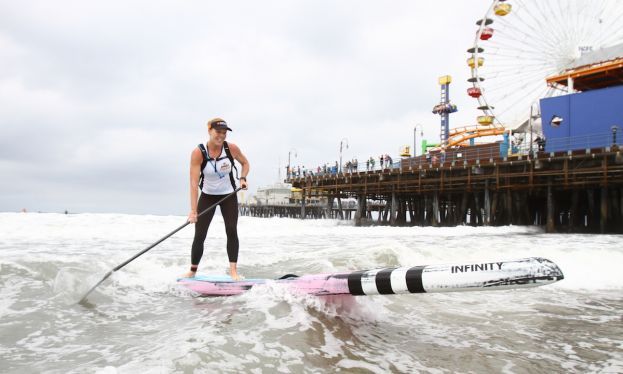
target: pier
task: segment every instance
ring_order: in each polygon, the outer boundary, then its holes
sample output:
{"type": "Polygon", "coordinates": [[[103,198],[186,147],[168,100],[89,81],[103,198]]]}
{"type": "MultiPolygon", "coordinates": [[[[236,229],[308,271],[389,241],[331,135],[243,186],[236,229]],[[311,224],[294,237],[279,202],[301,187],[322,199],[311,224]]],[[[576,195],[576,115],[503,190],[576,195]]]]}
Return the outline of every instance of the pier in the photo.
{"type": "Polygon", "coordinates": [[[520,225],[543,225],[547,232],[623,233],[623,155],[618,144],[606,147],[577,149],[557,152],[533,152],[529,154],[501,157],[498,146],[478,147],[425,157],[406,158],[388,168],[370,171],[359,171],[291,178],[288,182],[303,191],[304,198],[298,208],[297,218],[310,218],[314,209],[305,207],[304,199],[326,197],[329,203],[325,209],[329,214],[314,214],[318,218],[347,218],[339,206],[335,207],[333,202],[345,198],[355,198],[358,203],[353,217],[356,225],[429,226],[447,226],[466,225],[479,226],[520,225]]]}

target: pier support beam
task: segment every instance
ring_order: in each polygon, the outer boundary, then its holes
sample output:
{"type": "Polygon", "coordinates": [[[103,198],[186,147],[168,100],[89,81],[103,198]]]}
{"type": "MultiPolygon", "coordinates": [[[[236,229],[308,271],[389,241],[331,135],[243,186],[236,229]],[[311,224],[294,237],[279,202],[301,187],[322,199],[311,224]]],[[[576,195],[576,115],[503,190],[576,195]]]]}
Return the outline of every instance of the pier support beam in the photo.
{"type": "Polygon", "coordinates": [[[484,211],[483,224],[488,227],[491,223],[491,205],[489,187],[489,180],[485,180],[484,202],[484,211]]]}
{"type": "Polygon", "coordinates": [[[386,224],[389,222],[389,216],[391,209],[391,198],[388,197],[388,198],[383,211],[383,216],[382,221],[385,225],[386,224]]]}
{"type": "Polygon", "coordinates": [[[479,194],[476,190],[473,194],[474,204],[473,203],[474,209],[474,213],[475,219],[473,225],[474,226],[483,225],[483,221],[482,212],[480,201],[479,194]]]}
{"type": "Polygon", "coordinates": [[[459,215],[460,222],[463,224],[466,224],[466,216],[468,201],[468,196],[467,192],[463,192],[463,193],[461,201],[461,205],[459,215]]]}
{"type": "Polygon", "coordinates": [[[301,219],[305,219],[306,217],[306,208],[305,203],[306,197],[305,199],[305,195],[303,192],[303,196],[301,200],[301,219]]]}
{"type": "Polygon", "coordinates": [[[602,187],[601,190],[601,194],[600,198],[601,202],[600,207],[600,233],[605,233],[607,228],[608,210],[608,192],[607,187],[602,187]]]}
{"type": "Polygon", "coordinates": [[[546,233],[555,233],[555,226],[554,215],[555,209],[553,196],[552,189],[552,184],[551,179],[548,183],[547,192],[547,214],[546,233]]]}
{"type": "Polygon", "coordinates": [[[398,206],[397,197],[395,192],[393,192],[392,195],[391,199],[390,218],[390,225],[395,227],[396,223],[397,212],[398,206]]]}
{"type": "Polygon", "coordinates": [[[338,212],[339,218],[340,220],[344,220],[344,214],[342,205],[341,198],[339,195],[337,198],[338,208],[338,212]]]}
{"type": "Polygon", "coordinates": [[[433,194],[432,209],[432,225],[435,227],[439,226],[440,222],[440,217],[439,198],[439,194],[440,193],[436,192],[433,194]]]}
{"type": "Polygon", "coordinates": [[[498,193],[497,191],[493,193],[493,200],[491,206],[491,211],[490,215],[491,219],[490,218],[490,223],[494,225],[498,225],[499,223],[497,208],[498,206],[498,193]]]}
{"type": "Polygon", "coordinates": [[[505,203],[506,215],[506,225],[510,225],[514,224],[512,194],[510,188],[506,190],[506,199],[505,203]]]}
{"type": "Polygon", "coordinates": [[[355,225],[357,226],[361,226],[367,215],[366,199],[365,195],[358,195],[357,198],[358,205],[357,208],[355,215],[355,225]]]}

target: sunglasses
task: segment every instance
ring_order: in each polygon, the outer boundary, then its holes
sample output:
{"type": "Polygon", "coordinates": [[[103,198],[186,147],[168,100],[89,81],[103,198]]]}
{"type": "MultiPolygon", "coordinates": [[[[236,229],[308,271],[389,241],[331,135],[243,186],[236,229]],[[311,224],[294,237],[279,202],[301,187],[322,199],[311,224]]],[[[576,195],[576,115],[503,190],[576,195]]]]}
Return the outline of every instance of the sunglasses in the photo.
{"type": "Polygon", "coordinates": [[[212,124],[211,123],[211,128],[224,127],[226,128],[227,127],[227,123],[224,121],[219,121],[212,124]]]}

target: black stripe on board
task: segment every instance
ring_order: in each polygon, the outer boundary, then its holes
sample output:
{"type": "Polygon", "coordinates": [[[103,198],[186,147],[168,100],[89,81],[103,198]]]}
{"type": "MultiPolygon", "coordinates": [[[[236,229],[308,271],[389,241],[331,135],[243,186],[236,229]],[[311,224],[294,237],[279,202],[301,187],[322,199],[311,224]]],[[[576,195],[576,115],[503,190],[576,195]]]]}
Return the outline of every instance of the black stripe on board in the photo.
{"type": "Polygon", "coordinates": [[[366,271],[366,270],[362,271],[357,271],[349,274],[348,277],[348,283],[349,293],[352,295],[365,295],[363,291],[362,286],[361,280],[362,276],[366,271]]]}
{"type": "Polygon", "coordinates": [[[391,286],[391,274],[394,269],[392,268],[390,269],[384,269],[380,271],[376,274],[375,280],[377,291],[378,289],[379,294],[395,294],[391,286]]]}
{"type": "Polygon", "coordinates": [[[409,269],[406,273],[406,281],[407,287],[409,292],[414,293],[424,293],[426,292],[423,287],[422,278],[422,273],[425,266],[417,266],[409,269]]]}

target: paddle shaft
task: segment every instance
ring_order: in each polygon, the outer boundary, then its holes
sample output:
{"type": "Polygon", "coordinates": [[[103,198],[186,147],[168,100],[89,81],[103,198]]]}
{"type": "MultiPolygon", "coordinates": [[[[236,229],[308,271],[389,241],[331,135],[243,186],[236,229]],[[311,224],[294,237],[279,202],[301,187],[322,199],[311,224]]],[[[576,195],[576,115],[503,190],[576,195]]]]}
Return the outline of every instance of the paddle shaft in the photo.
{"type": "MultiPolygon", "coordinates": [[[[111,270],[96,284],[80,299],[79,303],[82,303],[86,299],[88,295],[114,273],[122,268],[137,258],[153,248],[179,231],[191,223],[187,220],[185,223],[174,230],[157,241],[141,251],[136,254],[132,257],[120,264],[115,267],[111,270]]],[[[218,201],[209,207],[202,211],[197,215],[198,218],[215,208],[215,207],[228,198],[236,194],[242,188],[237,188],[236,190],[222,198],[218,201]]]]}

